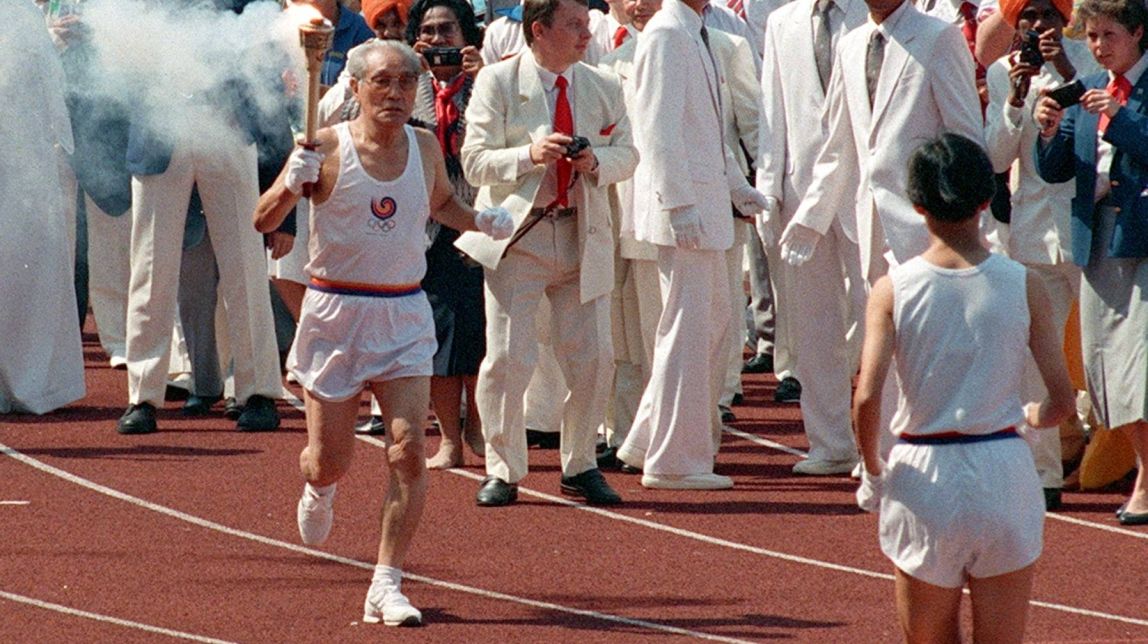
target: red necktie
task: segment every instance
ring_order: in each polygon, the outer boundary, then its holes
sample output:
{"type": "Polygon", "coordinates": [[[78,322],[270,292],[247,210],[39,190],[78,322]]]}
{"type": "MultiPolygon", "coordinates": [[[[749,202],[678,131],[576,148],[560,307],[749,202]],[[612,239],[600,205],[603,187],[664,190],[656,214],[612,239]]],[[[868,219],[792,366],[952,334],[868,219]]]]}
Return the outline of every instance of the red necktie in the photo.
{"type": "Polygon", "coordinates": [[[460,113],[458,108],[453,99],[454,95],[461,89],[466,79],[466,75],[460,73],[455,80],[445,87],[436,87],[435,102],[436,132],[441,148],[445,156],[457,156],[457,150],[448,149],[448,135],[451,129],[459,119],[460,113]]]}
{"type": "MultiPolygon", "coordinates": [[[[1132,86],[1126,77],[1119,73],[1106,87],[1106,91],[1118,101],[1122,106],[1126,104],[1131,92],[1132,86]]],[[[1101,113],[1099,121],[1099,132],[1104,133],[1110,121],[1110,117],[1106,113],[1101,113]]]]}
{"type": "Polygon", "coordinates": [[[614,49],[621,47],[625,40],[629,35],[628,29],[624,26],[619,26],[616,31],[613,38],[613,45],[614,49]]]}
{"type": "Polygon", "coordinates": [[[744,4],[744,0],[727,0],[727,6],[737,14],[742,20],[746,20],[746,16],[744,4]]]}
{"type": "MultiPolygon", "coordinates": [[[[572,136],[574,132],[574,127],[571,109],[567,97],[567,90],[568,82],[561,74],[556,80],[555,85],[558,89],[555,105],[554,124],[554,131],[572,136]]],[[[557,163],[557,196],[554,203],[561,207],[566,207],[568,203],[568,191],[572,170],[570,162],[564,158],[560,158],[557,163]]]]}

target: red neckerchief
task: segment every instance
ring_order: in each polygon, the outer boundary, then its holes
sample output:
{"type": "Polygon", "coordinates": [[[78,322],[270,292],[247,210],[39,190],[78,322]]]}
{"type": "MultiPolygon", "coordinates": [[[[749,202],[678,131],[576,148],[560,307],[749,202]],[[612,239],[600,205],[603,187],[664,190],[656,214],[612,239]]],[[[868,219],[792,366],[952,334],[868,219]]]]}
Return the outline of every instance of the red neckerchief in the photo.
{"type": "Polygon", "coordinates": [[[435,101],[436,133],[444,155],[452,155],[455,151],[450,150],[448,144],[448,134],[457,122],[461,116],[458,108],[453,100],[454,95],[461,90],[466,79],[466,73],[460,73],[451,83],[445,86],[440,86],[436,80],[435,85],[435,101]]]}

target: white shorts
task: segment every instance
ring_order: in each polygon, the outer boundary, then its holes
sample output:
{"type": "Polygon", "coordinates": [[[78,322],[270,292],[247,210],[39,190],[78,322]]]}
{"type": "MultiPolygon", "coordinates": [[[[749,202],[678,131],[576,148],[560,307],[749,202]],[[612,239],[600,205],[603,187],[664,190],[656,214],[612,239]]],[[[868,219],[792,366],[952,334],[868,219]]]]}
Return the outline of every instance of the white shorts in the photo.
{"type": "Polygon", "coordinates": [[[286,367],[312,395],[323,400],[337,402],[358,395],[367,384],[407,377],[431,376],[433,372],[432,360],[437,347],[432,311],[423,291],[400,297],[369,297],[325,293],[309,288],[304,298],[296,335],[286,367]]]}
{"type": "Polygon", "coordinates": [[[936,445],[895,444],[890,455],[880,510],[879,530],[881,550],[900,570],[926,583],[948,588],[961,588],[969,577],[982,579],[1020,570],[1036,561],[1042,550],[1044,511],[1043,495],[1030,451],[1024,439],[1010,438],[980,442],[936,445]]]}

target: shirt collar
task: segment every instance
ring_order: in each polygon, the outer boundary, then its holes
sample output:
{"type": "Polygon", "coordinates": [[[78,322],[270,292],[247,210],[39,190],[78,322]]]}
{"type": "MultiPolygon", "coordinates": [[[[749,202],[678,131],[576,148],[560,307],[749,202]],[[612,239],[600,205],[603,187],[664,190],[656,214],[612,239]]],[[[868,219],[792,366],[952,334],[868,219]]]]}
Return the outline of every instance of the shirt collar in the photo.
{"type": "MultiPolygon", "coordinates": [[[[557,79],[559,75],[542,67],[537,61],[531,58],[532,63],[536,69],[544,90],[548,92],[553,90],[557,79]]],[[[572,70],[568,68],[560,75],[566,77],[568,89],[572,84],[572,70]]]]}
{"type": "MultiPolygon", "coordinates": [[[[1124,77],[1129,81],[1130,85],[1134,87],[1138,82],[1148,66],[1148,52],[1145,52],[1140,58],[1128,71],[1124,73],[1124,77]]],[[[1115,79],[1115,75],[1110,70],[1108,73],[1110,80],[1115,79]]]]}
{"type": "Polygon", "coordinates": [[[870,14],[868,19],[870,23],[874,25],[876,31],[880,31],[887,41],[890,39],[890,34],[895,31],[897,25],[904,15],[910,10],[909,8],[912,4],[911,0],[904,0],[898,8],[883,21],[879,24],[874,23],[870,14]]]}

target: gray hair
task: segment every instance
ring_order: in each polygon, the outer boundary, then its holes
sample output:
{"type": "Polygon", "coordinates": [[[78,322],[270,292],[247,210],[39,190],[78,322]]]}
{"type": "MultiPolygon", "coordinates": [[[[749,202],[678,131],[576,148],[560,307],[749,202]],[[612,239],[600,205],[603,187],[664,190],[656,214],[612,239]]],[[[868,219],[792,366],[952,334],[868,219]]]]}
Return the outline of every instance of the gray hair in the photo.
{"type": "Polygon", "coordinates": [[[354,78],[361,81],[366,73],[368,57],[377,52],[381,54],[390,51],[399,54],[406,64],[410,73],[420,74],[422,70],[421,60],[411,47],[401,41],[377,39],[371,39],[351,49],[348,54],[347,71],[354,78]]]}

